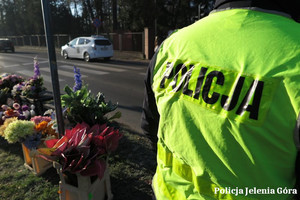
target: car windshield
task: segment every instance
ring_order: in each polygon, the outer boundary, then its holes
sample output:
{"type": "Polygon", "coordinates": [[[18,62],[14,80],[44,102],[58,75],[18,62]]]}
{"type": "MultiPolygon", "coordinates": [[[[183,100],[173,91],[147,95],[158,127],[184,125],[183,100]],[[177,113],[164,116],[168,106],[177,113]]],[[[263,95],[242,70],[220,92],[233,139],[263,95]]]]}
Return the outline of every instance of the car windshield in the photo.
{"type": "Polygon", "coordinates": [[[95,40],[95,44],[97,45],[104,46],[111,45],[110,41],[108,40],[95,40]]]}

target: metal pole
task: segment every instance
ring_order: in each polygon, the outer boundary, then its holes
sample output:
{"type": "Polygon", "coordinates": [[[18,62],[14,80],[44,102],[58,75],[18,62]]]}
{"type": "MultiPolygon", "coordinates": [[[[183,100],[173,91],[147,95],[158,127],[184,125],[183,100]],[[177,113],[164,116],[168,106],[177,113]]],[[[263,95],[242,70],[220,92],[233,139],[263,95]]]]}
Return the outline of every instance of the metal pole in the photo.
{"type": "Polygon", "coordinates": [[[155,14],[154,27],[154,36],[157,36],[157,14],[158,16],[157,9],[157,4],[156,0],[154,0],[155,6],[155,14]]]}
{"type": "Polygon", "coordinates": [[[57,66],[56,57],[53,38],[52,31],[50,25],[51,25],[50,20],[50,10],[49,1],[47,0],[41,0],[42,8],[43,13],[44,25],[46,40],[47,47],[48,49],[49,65],[51,73],[52,84],[53,90],[54,100],[56,115],[56,120],[57,120],[59,136],[62,136],[64,133],[64,124],[61,105],[60,91],[58,74],[57,70],[57,66]]]}

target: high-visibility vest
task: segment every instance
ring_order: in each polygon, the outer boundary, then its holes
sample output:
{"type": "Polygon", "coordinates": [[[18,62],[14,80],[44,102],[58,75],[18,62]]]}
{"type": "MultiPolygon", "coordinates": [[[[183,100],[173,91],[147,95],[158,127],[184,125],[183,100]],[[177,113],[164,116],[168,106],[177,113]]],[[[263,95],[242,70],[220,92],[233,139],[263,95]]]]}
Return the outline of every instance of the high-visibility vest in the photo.
{"type": "Polygon", "coordinates": [[[153,187],[157,200],[208,199],[256,199],[260,200],[265,199],[279,200],[291,198],[297,191],[293,189],[295,184],[295,162],[297,151],[293,137],[293,133],[300,108],[300,25],[288,17],[270,13],[246,9],[234,9],[212,13],[207,17],[173,34],[164,42],[159,50],[153,72],[152,86],[160,116],[158,139],[157,171],[153,179],[153,187]]]}

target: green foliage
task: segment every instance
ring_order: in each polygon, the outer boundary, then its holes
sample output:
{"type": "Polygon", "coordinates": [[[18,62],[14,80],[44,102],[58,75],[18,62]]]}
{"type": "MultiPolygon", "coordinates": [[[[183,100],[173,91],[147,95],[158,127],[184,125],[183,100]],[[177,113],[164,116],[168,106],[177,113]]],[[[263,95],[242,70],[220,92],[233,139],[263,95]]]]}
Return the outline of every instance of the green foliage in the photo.
{"type": "Polygon", "coordinates": [[[6,104],[6,101],[9,95],[9,88],[4,88],[6,89],[1,89],[0,92],[0,105],[5,104],[6,104]]]}
{"type": "Polygon", "coordinates": [[[121,117],[121,113],[117,112],[115,115],[108,119],[104,116],[108,113],[114,111],[118,106],[110,101],[107,103],[103,94],[99,92],[95,97],[88,89],[86,85],[81,88],[81,89],[74,92],[68,85],[64,89],[66,93],[60,97],[62,101],[62,106],[66,108],[65,114],[67,118],[70,122],[75,124],[78,123],[85,122],[91,126],[95,124],[102,124],[107,122],[110,120],[121,117]]]}

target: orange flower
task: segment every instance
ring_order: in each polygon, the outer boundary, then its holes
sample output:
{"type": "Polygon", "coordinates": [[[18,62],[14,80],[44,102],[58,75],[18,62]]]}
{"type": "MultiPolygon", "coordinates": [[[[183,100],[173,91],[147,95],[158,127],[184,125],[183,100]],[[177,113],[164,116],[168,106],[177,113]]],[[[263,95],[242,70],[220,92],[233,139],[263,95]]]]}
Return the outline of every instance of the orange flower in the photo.
{"type": "Polygon", "coordinates": [[[14,114],[15,114],[13,109],[7,109],[7,111],[5,111],[5,115],[10,116],[14,116],[14,114]]]}
{"type": "Polygon", "coordinates": [[[47,128],[48,122],[44,121],[40,122],[39,124],[35,125],[36,132],[37,131],[39,132],[45,130],[47,128]]]}
{"type": "Polygon", "coordinates": [[[57,137],[57,135],[54,129],[52,128],[53,124],[50,124],[52,125],[47,126],[43,132],[43,134],[52,135],[56,137],[57,137]]]}

